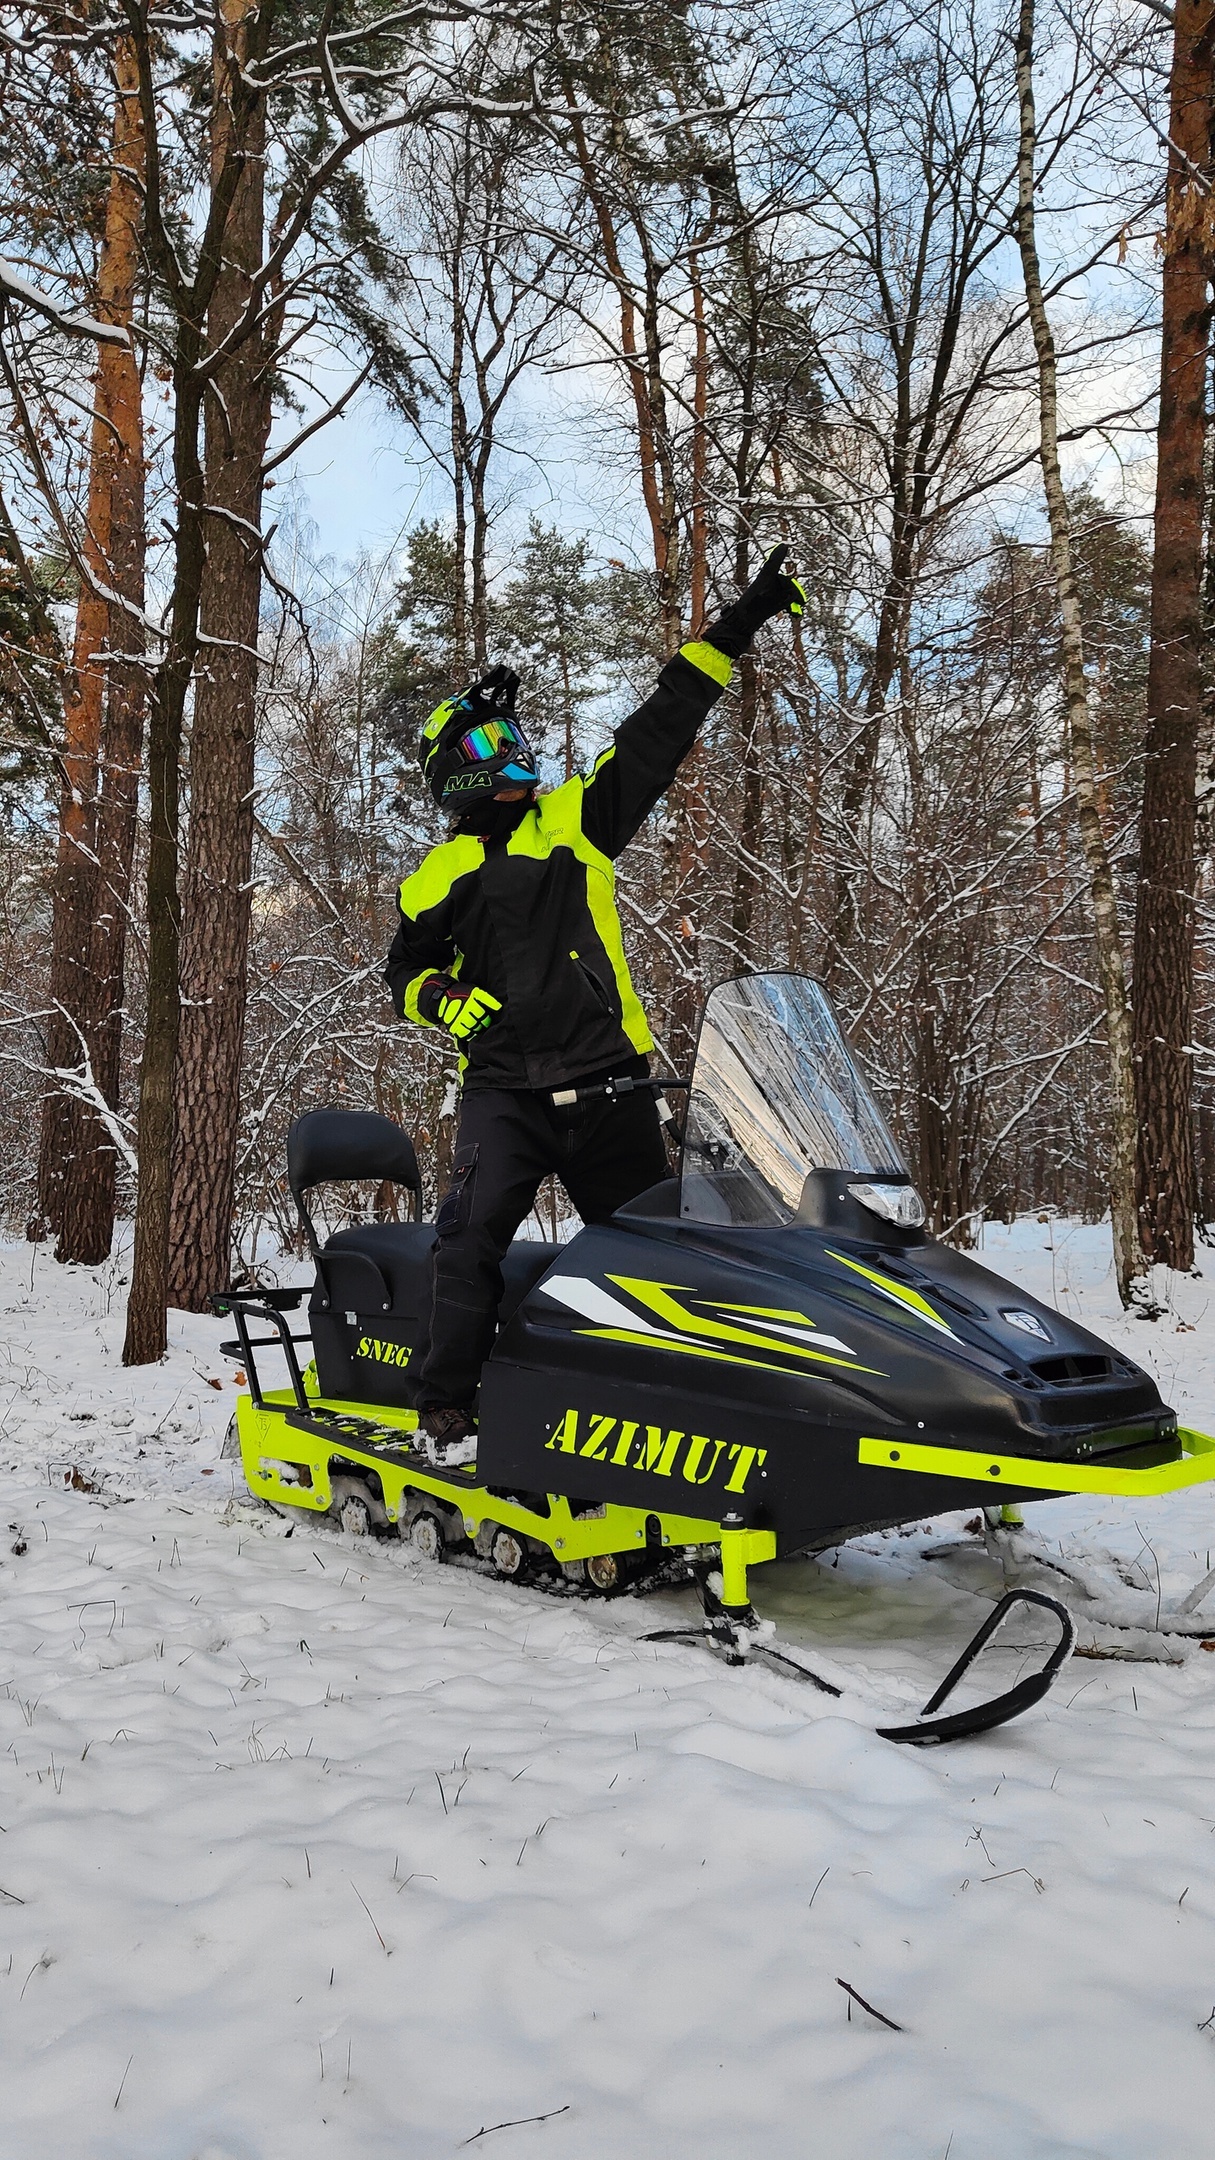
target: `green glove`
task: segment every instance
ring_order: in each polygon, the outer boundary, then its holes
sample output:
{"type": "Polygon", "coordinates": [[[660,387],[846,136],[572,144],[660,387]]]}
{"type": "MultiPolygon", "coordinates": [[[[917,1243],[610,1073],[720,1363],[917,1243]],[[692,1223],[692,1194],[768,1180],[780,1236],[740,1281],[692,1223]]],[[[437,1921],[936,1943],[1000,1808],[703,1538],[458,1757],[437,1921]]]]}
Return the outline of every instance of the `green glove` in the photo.
{"type": "Polygon", "coordinates": [[[502,1009],[501,1002],[488,992],[476,986],[456,987],[438,997],[436,1011],[437,1021],[459,1042],[478,1033],[490,1024],[497,1013],[502,1009]]]}
{"type": "Polygon", "coordinates": [[[806,599],[804,588],[797,579],[783,572],[782,566],[789,549],[782,544],[770,552],[759,572],[731,607],[725,611],[718,621],[703,632],[704,639],[733,660],[740,658],[761,626],[772,617],[785,611],[798,618],[804,611],[806,599]]]}

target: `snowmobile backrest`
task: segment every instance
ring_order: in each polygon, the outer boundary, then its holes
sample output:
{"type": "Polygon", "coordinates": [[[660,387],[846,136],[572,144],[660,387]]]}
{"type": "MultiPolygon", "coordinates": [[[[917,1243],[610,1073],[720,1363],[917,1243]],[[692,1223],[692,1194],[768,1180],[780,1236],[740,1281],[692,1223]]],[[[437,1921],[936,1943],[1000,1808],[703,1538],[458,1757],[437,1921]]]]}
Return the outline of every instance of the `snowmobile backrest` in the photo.
{"type": "Polygon", "coordinates": [[[314,1254],[320,1249],[304,1194],[323,1182],[386,1181],[406,1186],[413,1196],[413,1219],[421,1220],[422,1202],[421,1179],[414,1146],[408,1134],[391,1120],[377,1113],[326,1109],[309,1112],[294,1122],[287,1136],[287,1158],[289,1185],[314,1254]]]}

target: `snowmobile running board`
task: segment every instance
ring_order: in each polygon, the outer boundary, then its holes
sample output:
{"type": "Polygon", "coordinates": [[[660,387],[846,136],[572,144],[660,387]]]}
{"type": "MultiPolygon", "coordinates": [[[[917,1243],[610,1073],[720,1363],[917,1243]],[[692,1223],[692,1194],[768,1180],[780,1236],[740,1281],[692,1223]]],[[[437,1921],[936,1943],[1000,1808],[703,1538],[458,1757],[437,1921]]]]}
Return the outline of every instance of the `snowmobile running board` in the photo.
{"type": "Polygon", "coordinates": [[[1024,1456],[1003,1456],[905,1441],[862,1437],[858,1445],[858,1461],[862,1466],[891,1469],[1010,1488],[1030,1488],[1054,1495],[1069,1493],[1131,1498],[1156,1496],[1215,1479],[1215,1438],[1192,1430],[1180,1429],[1181,1459],[1168,1463],[1138,1468],[1120,1467],[1117,1463],[1049,1461],[1024,1456]]]}
{"type": "MultiPolygon", "coordinates": [[[[875,1728],[878,1736],[899,1744],[932,1745],[974,1736],[1013,1720],[1044,1697],[1074,1647],[1075,1627],[1069,1610],[1057,1600],[1034,1590],[1012,1589],[999,1600],[913,1723],[875,1728]],[[1042,1667],[1002,1694],[943,1717],[934,1716],[1016,1606],[1022,1604],[1039,1606],[1053,1615],[1059,1624],[1059,1637],[1042,1667]]],[[[710,1612],[703,1631],[692,1629],[658,1630],[644,1636],[643,1641],[700,1643],[737,1663],[761,1661],[782,1676],[791,1675],[838,1699],[844,1689],[757,1637],[744,1651],[741,1641],[733,1658],[710,1612]]]]}

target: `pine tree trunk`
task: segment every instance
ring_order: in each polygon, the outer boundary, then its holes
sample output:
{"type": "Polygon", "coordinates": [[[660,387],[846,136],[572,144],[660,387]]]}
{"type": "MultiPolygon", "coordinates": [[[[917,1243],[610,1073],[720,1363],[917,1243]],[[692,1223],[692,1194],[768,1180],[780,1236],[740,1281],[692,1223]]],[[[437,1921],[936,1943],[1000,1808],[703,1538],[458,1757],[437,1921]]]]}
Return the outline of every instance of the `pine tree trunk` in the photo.
{"type": "Polygon", "coordinates": [[[1129,1305],[1145,1268],[1138,1240],[1135,1192],[1136,1118],[1131,1022],[1116,891],[1099,812],[1091,713],[1085,670],[1081,614],[1072,556],[1070,516],[1058,458],[1056,352],[1042,287],[1036,237],[1035,204],[1036,122],[1033,83],[1034,47],[1034,0],[1022,0],[1016,47],[1016,68],[1020,110],[1017,226],[1027,304],[1038,366],[1041,465],[1051,536],[1051,554],[1060,613],[1066,709],[1079,829],[1087,866],[1099,973],[1104,1001],[1110,1090],[1111,1146],[1109,1185],[1116,1276],[1122,1304],[1129,1305]]]}
{"type": "MultiPolygon", "coordinates": [[[[270,421],[267,355],[262,335],[244,337],[216,378],[219,396],[208,398],[205,421],[206,561],[200,600],[201,662],[197,677],[190,750],[188,855],[183,887],[181,966],[182,1006],[176,1078],[176,1123],[168,1267],[168,1301],[187,1310],[206,1311],[211,1294],[228,1285],[247,983],[259,618],[262,576],[262,472],[270,421]]],[[[243,122],[244,161],[225,235],[224,259],[207,317],[208,343],[216,348],[245,313],[251,274],[263,261],[265,104],[257,100],[243,122]]],[[[250,9],[247,0],[227,0],[217,71],[226,79],[230,52],[244,54],[250,9]]],[[[231,151],[233,121],[230,104],[221,90],[214,105],[213,154],[217,166],[231,151]]]]}
{"type": "MultiPolygon", "coordinates": [[[[708,436],[709,356],[704,287],[699,252],[692,252],[689,257],[689,279],[691,288],[694,334],[692,416],[693,428],[690,459],[690,508],[688,553],[689,611],[689,637],[699,640],[707,618],[708,538],[708,436]]],[[[703,238],[709,239],[714,221],[711,216],[706,222],[703,238]]]]}
{"type": "MultiPolygon", "coordinates": [[[[142,599],[142,420],[138,369],[131,348],[108,343],[98,346],[84,557],[94,580],[81,589],[65,703],[65,741],[53,907],[47,1064],[56,1069],[88,1070],[106,1092],[98,1067],[102,1036],[110,1027],[104,986],[97,978],[94,928],[100,907],[98,796],[109,676],[108,646],[130,653],[138,638],[132,618],[101,596],[107,588],[142,599]],[[133,557],[139,562],[136,594],[129,567],[133,557]]],[[[112,1237],[114,1152],[103,1122],[74,1096],[52,1084],[43,1108],[38,1175],[40,1213],[58,1237],[57,1259],[95,1263],[108,1255],[112,1237]]],[[[129,40],[121,39],[115,50],[117,82],[111,173],[96,292],[96,311],[103,320],[130,325],[136,290],[144,147],[134,59],[129,40]]]]}
{"type": "Polygon", "coordinates": [[[1212,225],[1210,185],[1215,9],[1211,0],[1175,0],[1162,301],[1162,333],[1146,747],[1135,935],[1135,1043],[1139,1120],[1138,1183],[1141,1234],[1148,1257],[1181,1270],[1193,1265],[1194,1163],[1191,1056],[1194,956],[1195,792],[1203,691],[1204,388],[1209,338],[1208,265],[1212,225]]]}
{"type": "MultiPolygon", "coordinates": [[[[97,1089],[112,1112],[119,1106],[126,952],[147,688],[141,657],[144,647],[145,470],[141,382],[133,352],[116,347],[106,385],[106,411],[111,430],[109,583],[131,606],[110,609],[108,664],[99,774],[87,1011],[81,1020],[97,1089]]],[[[106,232],[122,262],[112,278],[110,298],[116,320],[131,321],[138,271],[138,236],[145,151],[136,62],[129,41],[121,40],[114,55],[119,89],[114,135],[114,173],[106,232]]],[[[77,1105],[74,1155],[64,1186],[58,1258],[94,1263],[111,1251],[115,1213],[117,1153],[103,1119],[85,1105],[77,1105]]]]}

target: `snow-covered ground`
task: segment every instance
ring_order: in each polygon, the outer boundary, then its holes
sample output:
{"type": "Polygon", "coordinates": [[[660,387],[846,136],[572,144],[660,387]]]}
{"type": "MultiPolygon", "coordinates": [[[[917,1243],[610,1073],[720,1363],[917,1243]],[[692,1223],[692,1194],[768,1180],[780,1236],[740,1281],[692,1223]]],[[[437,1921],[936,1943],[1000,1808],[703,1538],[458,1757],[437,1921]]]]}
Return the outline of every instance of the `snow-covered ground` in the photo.
{"type": "MultiPolygon", "coordinates": [[[[150,1373],[121,1370],[121,1268],[62,1271],[43,1249],[0,1250],[0,2154],[6,2160],[428,2159],[474,2147],[513,2160],[1131,2160],[1210,2160],[1215,2141],[1215,1661],[1194,1645],[1180,1664],[1074,1661],[1048,1702],[990,1738],[924,1754],[892,1747],[871,1731],[880,1707],[921,1702],[985,1608],[923,1552],[941,1532],[878,1539],[755,1578],[785,1638],[856,1678],[842,1705],[763,1672],[729,1673],[694,1651],[643,1644],[640,1634],[689,1608],[682,1596],[587,1606],[405,1559],[399,1548],[286,1525],[248,1506],[220,1446],[236,1392],[212,1322],[174,1317],[171,1356],[150,1373]],[[847,2001],[842,1978],[903,2030],[891,2031],[847,2001]]],[[[1118,1314],[1103,1231],[1032,1221],[988,1231],[982,1259],[1107,1334],[1152,1368],[1186,1423],[1215,1422],[1215,1274],[1179,1285],[1177,1311],[1153,1326],[1118,1314]]],[[[1202,1574],[1215,1543],[1215,1499],[1182,1495],[1153,1504],[1050,1502],[1034,1516],[1065,1553],[1115,1552],[1167,1598],[1202,1574]]]]}

